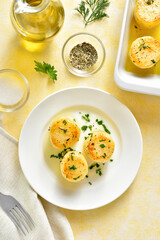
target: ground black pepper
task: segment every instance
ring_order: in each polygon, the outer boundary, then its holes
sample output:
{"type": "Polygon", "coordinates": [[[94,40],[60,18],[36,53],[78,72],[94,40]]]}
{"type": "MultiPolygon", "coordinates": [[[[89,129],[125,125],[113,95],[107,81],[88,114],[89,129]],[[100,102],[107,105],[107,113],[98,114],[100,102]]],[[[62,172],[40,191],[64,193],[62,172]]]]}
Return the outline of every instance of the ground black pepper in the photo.
{"type": "Polygon", "coordinates": [[[91,44],[84,42],[80,44],[78,44],[74,47],[72,49],[70,53],[70,62],[73,67],[79,70],[84,70],[88,68],[89,68],[95,64],[98,58],[98,55],[96,50],[91,44]]]}

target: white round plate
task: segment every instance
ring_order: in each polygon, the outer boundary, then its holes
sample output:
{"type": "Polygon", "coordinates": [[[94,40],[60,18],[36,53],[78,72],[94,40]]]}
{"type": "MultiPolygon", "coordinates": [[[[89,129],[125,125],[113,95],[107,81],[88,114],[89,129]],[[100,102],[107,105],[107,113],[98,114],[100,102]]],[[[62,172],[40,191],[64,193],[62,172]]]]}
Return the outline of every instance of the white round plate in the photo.
{"type": "Polygon", "coordinates": [[[70,88],[54,93],[46,98],[35,107],[26,120],[21,132],[19,143],[19,158],[22,169],[26,178],[34,190],[41,196],[48,201],[56,205],[67,209],[78,210],[84,210],[93,209],[102,206],[111,202],[117,198],[126,191],[134,179],[140,166],[142,155],[142,138],[140,130],[136,120],[128,108],[111,95],[103,91],[97,89],[84,87],[80,87],[76,88],[70,88]],[[55,173],[48,166],[45,159],[43,144],[44,144],[44,136],[48,126],[49,121],[53,118],[53,116],[64,109],[73,106],[88,106],[99,110],[105,113],[108,117],[108,121],[113,131],[115,140],[115,153],[113,162],[109,162],[103,175],[93,179],[92,185],[88,184],[87,179],[81,183],[67,183],[70,185],[63,185],[55,173]]]}

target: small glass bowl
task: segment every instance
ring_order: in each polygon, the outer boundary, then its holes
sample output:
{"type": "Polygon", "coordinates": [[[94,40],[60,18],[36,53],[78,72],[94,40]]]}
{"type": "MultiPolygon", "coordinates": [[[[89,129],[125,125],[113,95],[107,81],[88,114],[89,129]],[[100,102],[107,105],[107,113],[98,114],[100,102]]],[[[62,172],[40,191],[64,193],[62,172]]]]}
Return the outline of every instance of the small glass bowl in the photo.
{"type": "Polygon", "coordinates": [[[82,77],[85,77],[90,76],[98,71],[102,66],[104,62],[105,58],[105,49],[103,44],[101,40],[97,37],[92,34],[83,32],[82,33],[78,33],[73,35],[66,40],[62,49],[62,58],[65,65],[69,71],[75,75],[82,77]],[[70,53],[73,47],[74,47],[78,44],[80,44],[84,42],[91,44],[96,50],[98,55],[98,58],[95,64],[92,66],[84,70],[80,70],[76,68],[74,68],[70,62],[70,53]]]}
{"type": "Polygon", "coordinates": [[[11,69],[2,69],[4,70],[0,70],[0,111],[3,112],[12,112],[18,109],[23,106],[26,102],[29,96],[29,85],[27,79],[19,72],[15,70],[11,69]]]}

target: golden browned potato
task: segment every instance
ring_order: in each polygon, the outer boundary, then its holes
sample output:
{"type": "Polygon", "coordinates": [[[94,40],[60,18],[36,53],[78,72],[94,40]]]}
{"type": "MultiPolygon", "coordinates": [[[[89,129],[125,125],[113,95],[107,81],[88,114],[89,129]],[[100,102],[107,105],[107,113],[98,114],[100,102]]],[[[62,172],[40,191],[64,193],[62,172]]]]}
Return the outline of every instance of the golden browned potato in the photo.
{"type": "Polygon", "coordinates": [[[130,56],[131,61],[138,67],[144,69],[150,68],[154,66],[160,59],[160,42],[152,37],[148,36],[144,36],[146,37],[141,37],[137,39],[132,43],[129,54],[130,56]]]}
{"type": "Polygon", "coordinates": [[[87,156],[92,160],[96,162],[104,162],[110,159],[113,153],[115,148],[115,144],[110,134],[107,133],[99,130],[100,131],[95,131],[90,134],[84,142],[84,150],[87,156]]]}
{"type": "Polygon", "coordinates": [[[134,14],[136,20],[139,25],[146,28],[151,28],[157,26],[160,22],[160,0],[137,0],[135,5],[134,14]]]}
{"type": "Polygon", "coordinates": [[[80,130],[76,123],[69,119],[65,118],[64,118],[53,122],[50,128],[50,138],[52,143],[54,147],[56,147],[60,149],[65,149],[72,146],[74,144],[79,140],[80,132],[80,130]]]}
{"type": "Polygon", "coordinates": [[[61,165],[61,172],[63,177],[67,180],[71,182],[78,182],[85,178],[88,172],[88,165],[86,160],[84,156],[80,152],[76,151],[71,151],[67,153],[63,158],[60,167],[61,165]]]}

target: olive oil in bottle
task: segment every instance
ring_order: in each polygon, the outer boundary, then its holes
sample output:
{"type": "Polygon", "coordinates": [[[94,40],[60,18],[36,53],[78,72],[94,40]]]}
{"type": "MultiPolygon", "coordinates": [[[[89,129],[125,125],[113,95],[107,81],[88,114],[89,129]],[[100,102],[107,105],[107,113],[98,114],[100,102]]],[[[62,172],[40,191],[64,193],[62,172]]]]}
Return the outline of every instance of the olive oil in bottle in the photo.
{"type": "Polygon", "coordinates": [[[11,20],[14,27],[20,36],[26,40],[34,42],[39,42],[49,38],[53,36],[59,31],[63,24],[64,20],[64,9],[60,0],[14,0],[11,11],[11,20]]]}

